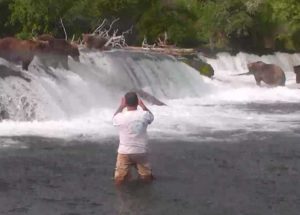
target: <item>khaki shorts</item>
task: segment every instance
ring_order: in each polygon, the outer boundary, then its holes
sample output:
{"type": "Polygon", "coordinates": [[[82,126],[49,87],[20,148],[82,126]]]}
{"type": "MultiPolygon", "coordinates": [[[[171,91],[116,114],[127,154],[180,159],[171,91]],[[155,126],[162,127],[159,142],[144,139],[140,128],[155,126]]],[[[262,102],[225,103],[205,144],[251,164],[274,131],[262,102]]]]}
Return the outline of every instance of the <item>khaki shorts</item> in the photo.
{"type": "Polygon", "coordinates": [[[128,180],[130,177],[130,167],[132,166],[136,168],[138,172],[140,178],[152,178],[152,172],[150,164],[148,160],[148,155],[144,153],[140,153],[142,154],[118,154],[117,159],[115,173],[114,177],[116,181],[121,181],[128,180]]]}

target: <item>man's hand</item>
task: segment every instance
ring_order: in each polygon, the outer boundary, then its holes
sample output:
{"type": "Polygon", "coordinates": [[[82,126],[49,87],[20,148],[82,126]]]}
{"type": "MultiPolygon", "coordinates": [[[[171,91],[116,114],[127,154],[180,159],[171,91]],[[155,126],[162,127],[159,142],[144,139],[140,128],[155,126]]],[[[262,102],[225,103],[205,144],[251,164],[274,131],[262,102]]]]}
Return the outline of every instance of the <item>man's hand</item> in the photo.
{"type": "Polygon", "coordinates": [[[139,99],[138,103],[141,108],[145,111],[149,112],[150,116],[149,120],[148,121],[149,124],[153,121],[154,117],[152,113],[145,105],[141,99],[139,99]]]}
{"type": "Polygon", "coordinates": [[[141,108],[145,111],[149,111],[151,113],[150,111],[145,105],[141,99],[139,99],[139,103],[138,103],[141,108]]]}
{"type": "Polygon", "coordinates": [[[118,114],[119,113],[121,113],[126,106],[126,102],[124,97],[122,97],[121,102],[119,107],[115,113],[114,116],[118,114]]]}
{"type": "Polygon", "coordinates": [[[139,99],[138,104],[143,110],[146,110],[147,109],[145,105],[141,99],[139,99]]]}
{"type": "Polygon", "coordinates": [[[122,97],[121,101],[120,108],[124,109],[126,106],[126,102],[124,97],[122,97]]]}

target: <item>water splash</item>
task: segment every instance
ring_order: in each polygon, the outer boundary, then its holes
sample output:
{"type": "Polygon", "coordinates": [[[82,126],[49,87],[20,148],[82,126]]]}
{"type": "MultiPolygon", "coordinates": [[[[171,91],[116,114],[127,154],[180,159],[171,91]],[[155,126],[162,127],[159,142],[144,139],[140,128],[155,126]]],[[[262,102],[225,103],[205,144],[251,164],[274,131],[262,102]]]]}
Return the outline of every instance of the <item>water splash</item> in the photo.
{"type": "Polygon", "coordinates": [[[120,97],[127,91],[134,89],[141,89],[161,99],[182,98],[188,96],[198,96],[202,93],[204,88],[202,79],[193,69],[171,57],[158,54],[150,54],[139,52],[117,51],[110,52],[81,52],[81,63],[70,60],[70,70],[48,68],[44,68],[37,59],[31,65],[28,72],[24,71],[22,73],[32,81],[28,82],[17,77],[9,77],[4,79],[0,79],[1,105],[9,112],[10,119],[23,121],[34,120],[54,120],[69,119],[89,112],[91,109],[112,107],[116,106],[120,97]]]}
{"type": "MultiPolygon", "coordinates": [[[[198,72],[173,58],[165,55],[122,51],[110,52],[81,52],[81,63],[70,60],[70,70],[56,69],[51,68],[46,70],[36,58],[30,67],[30,71],[22,73],[31,79],[31,83],[16,77],[11,77],[0,79],[1,105],[7,108],[13,120],[3,121],[0,125],[1,136],[28,135],[69,138],[103,138],[117,135],[117,131],[112,127],[111,122],[112,115],[119,102],[120,97],[127,91],[133,89],[142,89],[164,101],[168,106],[150,106],[155,115],[155,120],[149,129],[151,138],[176,139],[204,141],[210,138],[216,138],[215,132],[226,131],[242,131],[242,133],[253,131],[278,131],[295,132],[299,127],[299,113],[300,93],[291,67],[300,63],[300,55],[279,53],[274,55],[260,56],[242,53],[234,56],[224,53],[218,54],[216,59],[204,59],[214,67],[216,79],[212,80],[200,76],[198,72]],[[287,74],[288,79],[286,87],[269,88],[265,87],[257,87],[252,76],[230,76],[238,73],[247,72],[246,63],[259,60],[266,62],[279,64],[287,74]]],[[[224,138],[235,138],[234,134],[224,138]]],[[[224,140],[223,135],[220,141],[224,140]]]]}

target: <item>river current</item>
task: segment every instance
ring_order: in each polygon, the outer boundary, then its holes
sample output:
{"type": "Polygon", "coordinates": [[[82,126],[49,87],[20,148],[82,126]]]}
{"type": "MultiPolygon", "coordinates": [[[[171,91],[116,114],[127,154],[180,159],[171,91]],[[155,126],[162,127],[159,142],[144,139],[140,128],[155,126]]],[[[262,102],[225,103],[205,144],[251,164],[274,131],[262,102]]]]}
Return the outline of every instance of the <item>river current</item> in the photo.
{"type": "MultiPolygon", "coordinates": [[[[10,114],[10,119],[0,122],[0,136],[32,135],[49,137],[98,139],[116,136],[117,132],[111,124],[111,118],[120,101],[121,96],[127,91],[134,89],[142,89],[166,103],[167,107],[150,105],[150,109],[154,112],[155,120],[149,129],[149,136],[156,139],[173,139],[205,141],[206,139],[215,138],[214,131],[238,131],[242,134],[254,131],[287,132],[298,136],[300,113],[300,92],[299,87],[295,82],[295,76],[292,66],[300,64],[300,54],[275,53],[274,55],[259,56],[242,53],[232,56],[226,53],[219,53],[215,59],[200,57],[212,65],[215,71],[215,76],[213,80],[199,75],[197,71],[171,57],[143,52],[110,51],[112,52],[81,52],[81,64],[70,60],[70,70],[44,68],[36,58],[27,72],[22,72],[26,77],[31,78],[31,82],[15,77],[9,77],[0,80],[1,84],[1,106],[10,114]],[[233,76],[237,73],[248,72],[246,64],[258,60],[279,65],[284,70],[287,77],[287,83],[285,87],[270,88],[266,86],[261,87],[255,86],[254,76],[233,76]]],[[[229,138],[236,139],[234,135],[219,139],[229,138]]],[[[9,65],[3,59],[2,65],[9,65]]]]}

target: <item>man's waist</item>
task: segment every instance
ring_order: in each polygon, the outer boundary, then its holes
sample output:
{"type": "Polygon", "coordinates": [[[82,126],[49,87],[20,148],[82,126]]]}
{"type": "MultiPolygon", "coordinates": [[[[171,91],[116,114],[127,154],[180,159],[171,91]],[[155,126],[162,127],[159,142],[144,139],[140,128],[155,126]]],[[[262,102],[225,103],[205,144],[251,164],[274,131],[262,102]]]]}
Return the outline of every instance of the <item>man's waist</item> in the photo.
{"type": "Polygon", "coordinates": [[[119,144],[126,145],[138,146],[141,145],[147,145],[148,141],[147,138],[120,138],[119,140],[119,144]]]}
{"type": "Polygon", "coordinates": [[[146,153],[147,151],[147,145],[145,144],[131,145],[125,144],[121,144],[121,143],[119,144],[118,153],[128,154],[141,153],[146,153]]]}

